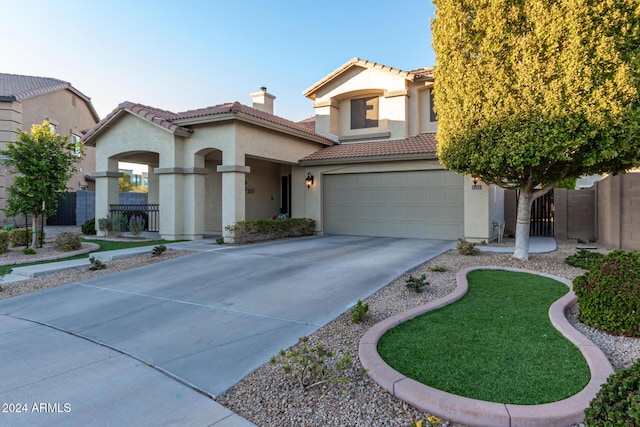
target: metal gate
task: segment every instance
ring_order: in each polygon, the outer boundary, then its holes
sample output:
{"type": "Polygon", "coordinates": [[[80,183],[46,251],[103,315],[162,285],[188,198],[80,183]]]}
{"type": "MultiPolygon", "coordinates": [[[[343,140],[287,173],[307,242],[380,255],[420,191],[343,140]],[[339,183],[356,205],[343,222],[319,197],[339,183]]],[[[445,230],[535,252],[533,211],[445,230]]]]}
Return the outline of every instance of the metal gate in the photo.
{"type": "Polygon", "coordinates": [[[554,196],[553,189],[544,195],[534,200],[531,210],[530,227],[530,236],[537,236],[554,237],[554,196]]]}
{"type": "Polygon", "coordinates": [[[47,218],[47,225],[76,225],[76,192],[67,192],[58,194],[58,206],[56,214],[47,218]]]}

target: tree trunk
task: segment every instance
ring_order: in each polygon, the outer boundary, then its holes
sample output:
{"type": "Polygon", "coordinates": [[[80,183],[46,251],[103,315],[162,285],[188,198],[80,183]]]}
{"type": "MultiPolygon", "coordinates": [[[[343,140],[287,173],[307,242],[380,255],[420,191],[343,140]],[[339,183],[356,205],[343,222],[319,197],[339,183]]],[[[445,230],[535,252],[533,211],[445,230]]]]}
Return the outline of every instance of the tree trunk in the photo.
{"type": "Polygon", "coordinates": [[[39,215],[33,215],[32,228],[32,240],[31,247],[35,249],[36,247],[37,249],[38,239],[38,223],[39,215]]]}
{"type": "Polygon", "coordinates": [[[516,233],[515,248],[513,256],[518,259],[527,260],[529,259],[529,242],[530,226],[531,206],[534,199],[533,195],[533,191],[529,191],[521,190],[519,196],[517,210],[516,233]]]}

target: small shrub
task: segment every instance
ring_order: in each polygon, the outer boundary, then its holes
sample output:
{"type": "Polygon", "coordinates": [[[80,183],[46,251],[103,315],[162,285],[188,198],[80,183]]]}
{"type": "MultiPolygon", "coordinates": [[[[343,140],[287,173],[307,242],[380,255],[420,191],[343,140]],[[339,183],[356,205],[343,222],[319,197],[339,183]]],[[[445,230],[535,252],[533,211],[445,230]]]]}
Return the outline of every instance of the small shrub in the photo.
{"type": "Polygon", "coordinates": [[[216,238],[216,243],[220,245],[220,244],[224,244],[224,238],[220,237],[221,238],[216,238]]]}
{"type": "Polygon", "coordinates": [[[361,300],[358,300],[356,306],[355,306],[351,309],[352,321],[355,323],[360,323],[364,320],[369,309],[369,305],[367,304],[363,304],[361,300]]]}
{"type": "Polygon", "coordinates": [[[77,250],[81,248],[82,244],[81,238],[81,234],[77,232],[70,232],[68,231],[60,233],[55,239],[54,242],[55,247],[62,251],[66,251],[77,250]]]}
{"type": "Polygon", "coordinates": [[[460,238],[458,239],[459,243],[456,246],[457,251],[461,254],[464,255],[475,255],[479,253],[481,251],[476,247],[476,243],[469,242],[464,239],[460,238]]]}
{"type": "MultiPolygon", "coordinates": [[[[12,247],[26,246],[31,243],[32,237],[32,228],[24,229],[26,228],[16,228],[9,231],[9,241],[12,247]]],[[[44,233],[40,230],[37,231],[39,238],[39,243],[42,244],[44,240],[44,233]]]]}
{"type": "Polygon", "coordinates": [[[622,369],[609,376],[606,383],[602,387],[585,411],[585,418],[584,422],[587,427],[605,426],[640,426],[640,359],[637,359],[630,368],[622,369]]]}
{"type": "Polygon", "coordinates": [[[94,258],[96,257],[91,257],[90,259],[90,263],[92,264],[89,268],[89,270],[94,271],[101,270],[106,268],[106,264],[104,264],[101,260],[94,258]]]}
{"type": "Polygon", "coordinates": [[[621,250],[615,250],[608,254],[588,272],[574,279],[574,291],[578,299],[579,307],[579,320],[588,325],[612,334],[633,337],[640,337],[640,253],[621,250]]]}
{"type": "Polygon", "coordinates": [[[155,246],[152,251],[152,256],[156,257],[162,255],[167,249],[165,245],[157,245],[159,246],[155,246]]]}
{"type": "Polygon", "coordinates": [[[584,249],[580,249],[576,254],[568,256],[564,261],[567,264],[572,266],[589,270],[595,265],[603,259],[604,255],[598,252],[594,252],[584,249]]]}
{"type": "Polygon", "coordinates": [[[15,228],[17,228],[12,224],[6,224],[8,225],[4,225],[2,228],[3,231],[9,231],[15,228]]]}
{"type": "Polygon", "coordinates": [[[146,221],[145,220],[142,216],[140,216],[132,215],[129,220],[129,230],[135,237],[139,237],[144,230],[146,221]]]}
{"type": "Polygon", "coordinates": [[[336,353],[325,348],[322,343],[312,346],[309,342],[309,337],[301,337],[297,345],[291,347],[286,351],[281,349],[278,357],[272,357],[270,361],[271,365],[281,364],[285,373],[289,375],[305,389],[325,383],[343,382],[350,381],[346,374],[353,365],[351,356],[349,352],[341,358],[335,361],[336,353]]]}
{"type": "Polygon", "coordinates": [[[445,266],[434,266],[429,268],[429,271],[434,272],[444,272],[448,271],[447,267],[445,266]]]}
{"type": "Polygon", "coordinates": [[[280,219],[249,221],[240,221],[231,226],[226,226],[225,229],[233,238],[235,243],[248,243],[260,241],[272,240],[281,238],[305,236],[314,234],[315,230],[315,220],[306,218],[285,218],[280,219]]]}
{"type": "Polygon", "coordinates": [[[8,231],[0,230],[0,254],[3,254],[8,252],[9,246],[9,235],[8,231]]]}
{"type": "Polygon", "coordinates": [[[23,254],[26,255],[32,255],[36,254],[36,250],[32,248],[23,248],[22,251],[23,254]]]}
{"type": "Polygon", "coordinates": [[[410,276],[406,281],[406,286],[407,288],[412,290],[417,293],[419,293],[423,291],[424,287],[429,286],[429,282],[425,282],[426,276],[427,275],[423,274],[418,278],[414,277],[415,276],[410,276]]]}
{"type": "Polygon", "coordinates": [[[128,225],[128,218],[124,214],[120,213],[116,213],[111,216],[111,230],[117,233],[126,232],[128,225]]]}
{"type": "Polygon", "coordinates": [[[147,230],[147,226],[149,222],[149,217],[148,213],[143,211],[136,210],[134,211],[127,211],[123,212],[123,214],[126,220],[126,224],[129,224],[130,222],[131,217],[136,216],[136,217],[140,217],[145,221],[145,225],[142,231],[147,230]]]}
{"type": "Polygon", "coordinates": [[[87,235],[94,235],[96,234],[95,223],[95,218],[91,218],[83,223],[81,227],[82,234],[87,235]]]}
{"type": "Polygon", "coordinates": [[[99,218],[98,221],[98,229],[103,232],[108,232],[112,230],[112,225],[111,218],[109,217],[105,217],[103,218],[99,218]]]}

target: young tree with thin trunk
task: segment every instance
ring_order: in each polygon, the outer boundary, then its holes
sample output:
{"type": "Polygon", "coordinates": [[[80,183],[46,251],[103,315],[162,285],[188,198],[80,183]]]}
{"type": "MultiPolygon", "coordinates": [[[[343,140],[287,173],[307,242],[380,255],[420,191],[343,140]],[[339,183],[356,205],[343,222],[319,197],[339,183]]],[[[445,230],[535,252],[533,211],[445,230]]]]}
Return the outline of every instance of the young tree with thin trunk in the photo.
{"type": "Polygon", "coordinates": [[[67,183],[77,170],[76,164],[81,158],[82,149],[75,144],[68,142],[68,137],[58,135],[52,130],[49,122],[45,121],[40,125],[33,125],[29,134],[19,129],[18,141],[9,142],[6,149],[0,152],[3,157],[2,164],[13,169],[16,174],[13,183],[8,189],[8,196],[6,201],[5,214],[10,217],[20,214],[33,217],[32,230],[32,247],[37,245],[37,231],[40,219],[55,214],[57,207],[57,194],[67,190],[67,183]]]}
{"type": "Polygon", "coordinates": [[[618,173],[640,164],[640,3],[634,0],[433,0],[437,8],[436,17],[432,22],[433,42],[436,55],[434,102],[438,118],[438,157],[447,168],[479,178],[486,183],[520,190],[517,213],[515,258],[528,259],[530,211],[533,200],[547,192],[563,179],[604,172],[618,173]]]}

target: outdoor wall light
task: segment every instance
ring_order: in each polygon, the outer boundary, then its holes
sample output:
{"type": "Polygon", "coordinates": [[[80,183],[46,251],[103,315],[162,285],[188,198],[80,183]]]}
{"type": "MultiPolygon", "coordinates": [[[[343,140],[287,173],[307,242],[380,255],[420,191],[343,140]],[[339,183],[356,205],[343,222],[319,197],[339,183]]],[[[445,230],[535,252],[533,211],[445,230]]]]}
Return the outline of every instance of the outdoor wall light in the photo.
{"type": "Polygon", "coordinates": [[[308,189],[312,186],[314,182],[314,178],[312,174],[309,171],[305,180],[306,185],[308,189]]]}
{"type": "Polygon", "coordinates": [[[481,190],[483,186],[478,184],[479,178],[475,177],[472,177],[472,185],[471,189],[474,190],[481,190]]]}

